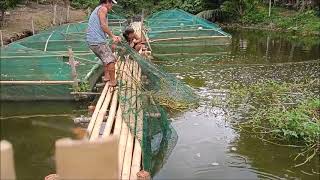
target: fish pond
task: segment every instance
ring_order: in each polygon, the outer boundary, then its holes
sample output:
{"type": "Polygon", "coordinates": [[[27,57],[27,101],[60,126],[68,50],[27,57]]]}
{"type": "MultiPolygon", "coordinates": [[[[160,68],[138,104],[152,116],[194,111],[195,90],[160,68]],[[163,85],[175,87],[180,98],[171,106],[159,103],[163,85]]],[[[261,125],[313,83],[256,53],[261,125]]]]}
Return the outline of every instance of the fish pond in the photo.
{"type": "MultiPolygon", "coordinates": [[[[319,179],[320,166],[318,153],[310,162],[298,167],[294,167],[304,160],[294,158],[302,151],[302,148],[276,145],[258,138],[254,134],[240,130],[234,126],[234,121],[241,120],[245,114],[239,114],[231,118],[227,111],[214,103],[215,98],[224,99],[232,84],[249,84],[271,80],[286,83],[312,81],[319,79],[320,53],[320,37],[307,37],[303,38],[291,34],[273,33],[259,31],[225,30],[233,36],[231,45],[222,52],[207,53],[206,55],[188,56],[163,56],[155,57],[154,61],[167,72],[173,75],[193,88],[200,99],[198,107],[184,112],[171,112],[170,117],[174,128],[178,136],[177,144],[173,149],[171,154],[154,172],[155,179],[277,179],[319,179]]],[[[73,136],[71,128],[74,128],[73,118],[82,114],[86,116],[86,105],[69,102],[1,102],[1,138],[10,141],[14,147],[16,168],[18,179],[41,179],[45,176],[54,172],[54,144],[56,139],[73,136]]]]}

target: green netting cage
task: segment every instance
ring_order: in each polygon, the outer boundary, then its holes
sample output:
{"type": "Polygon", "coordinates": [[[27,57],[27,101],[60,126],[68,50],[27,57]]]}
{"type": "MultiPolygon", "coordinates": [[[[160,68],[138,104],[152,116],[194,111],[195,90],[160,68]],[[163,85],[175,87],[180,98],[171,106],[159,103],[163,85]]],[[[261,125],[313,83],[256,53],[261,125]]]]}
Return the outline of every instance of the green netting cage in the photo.
{"type": "MultiPolygon", "coordinates": [[[[81,22],[62,25],[57,27],[53,27],[45,31],[12,43],[5,47],[1,47],[0,63],[1,77],[1,81],[6,83],[1,83],[0,95],[2,100],[71,100],[75,97],[69,93],[80,90],[73,88],[71,81],[73,80],[71,73],[71,68],[69,62],[69,49],[72,49],[73,56],[76,64],[77,77],[81,91],[90,91],[103,72],[102,64],[90,50],[86,42],[86,36],[87,22],[81,22]],[[28,84],[23,84],[22,81],[28,84]]],[[[115,34],[120,35],[127,22],[126,19],[120,16],[112,14],[108,16],[111,29],[115,34]]]]}
{"type": "Polygon", "coordinates": [[[207,53],[214,53],[223,51],[227,50],[228,46],[231,42],[231,35],[223,31],[218,25],[196,16],[179,9],[173,9],[171,10],[166,10],[158,12],[154,14],[147,18],[145,22],[147,31],[147,35],[150,40],[153,52],[156,56],[164,54],[168,55],[177,54],[191,54],[196,52],[207,53]]]}

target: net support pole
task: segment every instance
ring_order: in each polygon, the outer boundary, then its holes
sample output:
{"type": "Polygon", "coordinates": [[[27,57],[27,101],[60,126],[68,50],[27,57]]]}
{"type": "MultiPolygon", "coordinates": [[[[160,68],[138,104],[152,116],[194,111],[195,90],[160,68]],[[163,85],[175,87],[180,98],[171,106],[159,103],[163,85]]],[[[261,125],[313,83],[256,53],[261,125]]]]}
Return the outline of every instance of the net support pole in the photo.
{"type": "Polygon", "coordinates": [[[3,41],[3,37],[2,30],[0,30],[0,42],[1,40],[0,44],[1,42],[1,47],[5,46],[4,45],[3,41]]]}
{"type": "Polygon", "coordinates": [[[56,16],[57,4],[54,4],[53,9],[53,25],[56,25],[56,16]]]}
{"type": "Polygon", "coordinates": [[[69,22],[70,18],[70,5],[67,5],[66,19],[66,22],[69,22]]]}
{"type": "Polygon", "coordinates": [[[140,33],[141,37],[140,35],[141,39],[143,36],[143,29],[144,15],[144,8],[142,11],[141,20],[141,24],[140,33]]]}
{"type": "Polygon", "coordinates": [[[32,33],[34,36],[35,32],[34,23],[34,18],[33,17],[31,19],[31,23],[32,33]]]}
{"type": "Polygon", "coordinates": [[[69,57],[69,63],[71,67],[71,76],[73,80],[73,87],[77,92],[78,88],[78,81],[76,69],[74,59],[73,52],[71,48],[68,49],[69,57]]]}
{"type": "Polygon", "coordinates": [[[90,16],[91,14],[91,8],[89,6],[87,9],[87,15],[90,16]]]}
{"type": "Polygon", "coordinates": [[[271,14],[271,10],[272,2],[273,1],[269,0],[269,13],[268,15],[270,18],[271,14]]]}

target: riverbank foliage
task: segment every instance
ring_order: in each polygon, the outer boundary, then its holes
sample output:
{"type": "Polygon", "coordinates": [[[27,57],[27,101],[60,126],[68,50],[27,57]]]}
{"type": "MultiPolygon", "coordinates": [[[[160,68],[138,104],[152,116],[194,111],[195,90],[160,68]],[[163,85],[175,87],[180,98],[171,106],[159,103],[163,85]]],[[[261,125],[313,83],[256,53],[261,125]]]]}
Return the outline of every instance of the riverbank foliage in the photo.
{"type": "Polygon", "coordinates": [[[302,12],[299,12],[291,10],[287,10],[283,8],[273,8],[271,12],[271,16],[269,18],[268,12],[268,8],[265,6],[258,6],[247,13],[240,19],[238,21],[246,26],[261,27],[267,27],[274,30],[282,30],[291,32],[295,32],[303,35],[316,34],[320,35],[320,17],[317,16],[317,12],[314,10],[310,10],[302,12]]]}
{"type": "MultiPolygon", "coordinates": [[[[319,140],[320,136],[320,103],[318,86],[319,88],[319,79],[305,83],[280,83],[273,81],[268,81],[250,85],[243,85],[235,84],[231,87],[225,103],[225,108],[228,109],[229,114],[235,114],[235,127],[238,127],[240,131],[248,132],[257,135],[258,138],[271,143],[280,142],[283,144],[291,144],[288,146],[302,147],[306,149],[305,153],[303,154],[306,158],[305,163],[314,157],[315,155],[320,153],[320,144],[319,140]]],[[[213,103],[217,106],[217,101],[213,103]]]]}

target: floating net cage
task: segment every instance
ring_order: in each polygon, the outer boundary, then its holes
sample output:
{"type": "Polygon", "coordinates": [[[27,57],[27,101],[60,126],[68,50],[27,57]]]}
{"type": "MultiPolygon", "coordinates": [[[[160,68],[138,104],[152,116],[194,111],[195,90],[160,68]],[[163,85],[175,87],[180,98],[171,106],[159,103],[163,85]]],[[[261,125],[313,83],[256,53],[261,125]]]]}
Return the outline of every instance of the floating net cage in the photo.
{"type": "MultiPolygon", "coordinates": [[[[100,61],[96,57],[89,49],[85,39],[86,36],[87,22],[82,22],[78,23],[74,23],[58,26],[34,35],[12,43],[5,47],[1,48],[1,60],[0,64],[1,76],[1,81],[8,81],[13,82],[8,84],[1,84],[1,89],[0,91],[2,100],[71,100],[75,97],[69,93],[77,90],[69,83],[73,80],[71,73],[71,67],[69,63],[69,49],[72,49],[73,56],[76,63],[76,68],[79,82],[79,86],[83,91],[87,91],[91,90],[103,71],[100,61]],[[26,81],[39,82],[35,84],[15,84],[14,81],[26,81]],[[41,81],[46,81],[46,83],[39,83],[41,81]],[[52,83],[59,80],[59,83],[52,83]]],[[[109,15],[110,26],[114,33],[120,35],[123,29],[126,25],[126,19],[113,15],[109,15]]]]}
{"type": "MultiPolygon", "coordinates": [[[[122,43],[118,45],[117,51],[121,61],[125,61],[128,56],[139,65],[142,75],[142,83],[138,83],[137,79],[133,76],[129,76],[136,87],[135,93],[130,95],[119,93],[118,101],[124,105],[122,115],[124,120],[134,135],[140,142],[142,146],[143,158],[143,169],[149,171],[152,175],[159,170],[168,157],[175,144],[177,139],[177,135],[171,125],[165,108],[181,110],[197,104],[197,98],[192,89],[171,75],[166,73],[159,67],[139,54],[126,43],[122,43]],[[135,126],[142,123],[144,126],[135,126]]],[[[15,42],[1,49],[1,81],[51,81],[68,82],[72,81],[71,69],[68,52],[71,48],[75,62],[77,62],[76,69],[81,86],[87,88],[86,91],[90,91],[103,72],[102,64],[90,50],[85,40],[87,24],[85,21],[80,23],[74,23],[52,28],[43,32],[15,42]]],[[[69,93],[74,91],[72,84],[65,83],[57,84],[40,84],[1,84],[0,94],[2,100],[47,100],[72,99],[75,97],[69,93]]],[[[120,35],[123,29],[127,25],[125,19],[118,16],[109,17],[110,26],[115,34],[120,35]]],[[[124,82],[119,82],[118,88],[119,92],[132,88],[133,84],[129,86],[124,82]]]]}
{"type": "Polygon", "coordinates": [[[152,15],[146,19],[145,23],[147,30],[147,35],[150,40],[152,48],[154,55],[158,56],[165,55],[165,56],[172,55],[192,54],[215,53],[227,50],[228,46],[231,42],[231,35],[223,31],[218,25],[196,16],[179,9],[174,9],[172,10],[166,10],[158,12],[152,15]]]}

